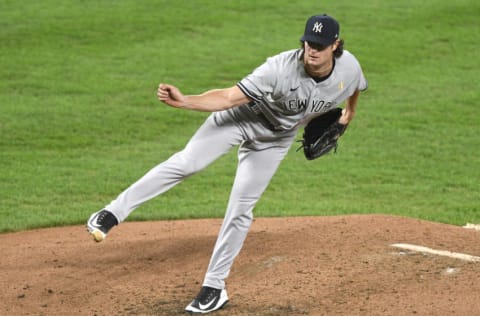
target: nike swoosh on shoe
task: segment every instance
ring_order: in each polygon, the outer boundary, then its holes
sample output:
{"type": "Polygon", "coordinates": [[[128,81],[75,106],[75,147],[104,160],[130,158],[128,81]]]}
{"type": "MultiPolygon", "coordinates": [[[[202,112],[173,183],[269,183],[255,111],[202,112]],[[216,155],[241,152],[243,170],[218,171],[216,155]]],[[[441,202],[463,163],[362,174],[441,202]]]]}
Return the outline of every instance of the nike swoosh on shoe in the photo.
{"type": "Polygon", "coordinates": [[[217,298],[218,297],[214,297],[211,301],[204,305],[199,302],[199,305],[200,309],[204,310],[208,310],[209,309],[214,305],[215,301],[217,298]]]}

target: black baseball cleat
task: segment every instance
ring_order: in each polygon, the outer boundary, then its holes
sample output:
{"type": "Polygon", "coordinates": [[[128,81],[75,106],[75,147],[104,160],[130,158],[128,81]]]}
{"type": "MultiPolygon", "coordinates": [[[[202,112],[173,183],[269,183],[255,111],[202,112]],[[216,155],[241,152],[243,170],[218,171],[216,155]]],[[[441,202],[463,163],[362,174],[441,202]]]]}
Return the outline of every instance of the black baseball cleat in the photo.
{"type": "Polygon", "coordinates": [[[203,286],[200,291],[196,298],[186,307],[185,311],[192,313],[208,313],[217,310],[221,309],[228,301],[227,291],[224,289],[221,290],[205,286],[203,286]]]}
{"type": "Polygon", "coordinates": [[[112,227],[118,225],[118,221],[116,217],[110,212],[104,209],[91,215],[87,223],[87,230],[93,237],[96,242],[100,242],[104,240],[112,227]]]}

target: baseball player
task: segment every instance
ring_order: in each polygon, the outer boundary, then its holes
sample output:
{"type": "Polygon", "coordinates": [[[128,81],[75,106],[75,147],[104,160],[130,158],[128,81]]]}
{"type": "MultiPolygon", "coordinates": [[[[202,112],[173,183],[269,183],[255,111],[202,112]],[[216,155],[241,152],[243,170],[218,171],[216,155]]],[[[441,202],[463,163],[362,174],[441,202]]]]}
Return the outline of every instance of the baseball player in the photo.
{"type": "Polygon", "coordinates": [[[241,249],[253,219],[252,211],[293,142],[298,130],[313,118],[339,106],[346,101],[340,120],[340,124],[348,124],[354,116],[360,91],[367,89],[367,82],[357,59],[349,52],[343,49],[344,42],[339,37],[339,24],[333,17],[326,15],[314,15],[307,20],[300,48],[287,51],[269,58],[261,65],[235,85],[228,88],[210,90],[198,95],[185,95],[175,86],[163,83],[159,85],[157,93],[158,99],[169,106],[185,109],[212,112],[183,149],[152,169],[101,210],[91,215],[87,223],[87,228],[97,242],[105,239],[110,229],[125,220],[129,214],[143,203],[165,192],[186,178],[201,170],[235,146],[239,146],[237,171],[225,215],[200,292],[196,298],[186,307],[186,311],[194,313],[206,313],[220,309],[228,302],[225,281],[235,258],[241,249]]]}

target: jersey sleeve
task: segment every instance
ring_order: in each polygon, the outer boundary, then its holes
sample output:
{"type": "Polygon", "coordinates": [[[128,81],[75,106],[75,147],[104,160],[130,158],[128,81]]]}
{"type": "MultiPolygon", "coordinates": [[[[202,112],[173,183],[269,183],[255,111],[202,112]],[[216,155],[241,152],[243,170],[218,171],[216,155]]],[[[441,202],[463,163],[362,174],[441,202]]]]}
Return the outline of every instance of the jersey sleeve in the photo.
{"type": "Polygon", "coordinates": [[[358,90],[363,91],[364,91],[368,89],[368,81],[367,81],[361,68],[360,66],[360,78],[358,88],[358,90]]]}
{"type": "Polygon", "coordinates": [[[353,58],[354,64],[356,69],[358,84],[357,88],[358,90],[363,91],[367,90],[368,86],[368,82],[367,79],[366,79],[361,66],[357,58],[354,56],[350,54],[353,58]]]}
{"type": "Polygon", "coordinates": [[[250,98],[256,101],[260,100],[267,94],[272,93],[277,83],[277,71],[278,73],[277,61],[275,57],[271,57],[266,60],[266,62],[258,67],[251,73],[239,82],[238,81],[237,85],[242,91],[246,95],[250,98]]]}
{"type": "Polygon", "coordinates": [[[367,90],[368,86],[368,82],[364,74],[361,66],[357,58],[353,54],[346,50],[345,50],[341,58],[344,64],[344,71],[352,78],[353,82],[353,88],[356,90],[363,91],[367,90]]]}

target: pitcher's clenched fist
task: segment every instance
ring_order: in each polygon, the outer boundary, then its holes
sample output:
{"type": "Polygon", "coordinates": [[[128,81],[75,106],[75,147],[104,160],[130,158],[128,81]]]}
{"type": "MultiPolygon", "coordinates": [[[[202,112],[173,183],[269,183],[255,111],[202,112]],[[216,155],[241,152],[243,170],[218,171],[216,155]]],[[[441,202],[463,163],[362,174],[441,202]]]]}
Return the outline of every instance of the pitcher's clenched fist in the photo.
{"type": "Polygon", "coordinates": [[[180,108],[184,106],[185,101],[185,97],[180,91],[178,88],[172,85],[161,83],[158,88],[157,92],[157,96],[159,100],[170,106],[180,108]]]}

